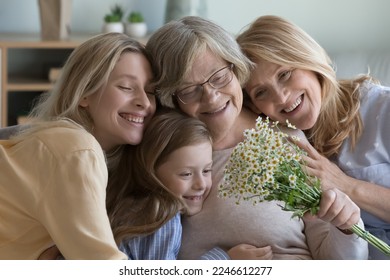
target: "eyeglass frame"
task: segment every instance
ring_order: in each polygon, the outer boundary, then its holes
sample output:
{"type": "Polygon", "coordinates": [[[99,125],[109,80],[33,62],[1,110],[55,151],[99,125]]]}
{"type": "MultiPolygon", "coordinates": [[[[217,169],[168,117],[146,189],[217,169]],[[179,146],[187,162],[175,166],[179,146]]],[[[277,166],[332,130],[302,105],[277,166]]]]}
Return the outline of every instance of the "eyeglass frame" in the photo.
{"type": "Polygon", "coordinates": [[[200,99],[203,94],[204,90],[203,86],[208,83],[211,87],[215,89],[219,89],[224,87],[228,85],[232,80],[233,78],[233,74],[232,72],[234,65],[235,64],[231,63],[230,64],[216,71],[204,82],[203,83],[190,85],[172,94],[172,96],[175,96],[180,102],[184,104],[188,104],[196,102],[195,100],[190,102],[185,102],[180,98],[181,97],[177,94],[184,90],[191,87],[197,87],[197,88],[201,87],[202,89],[202,93],[200,97],[200,99]],[[230,80],[225,84],[219,87],[215,87],[210,81],[215,75],[226,68],[229,68],[229,72],[227,73],[232,73],[230,80]]]}

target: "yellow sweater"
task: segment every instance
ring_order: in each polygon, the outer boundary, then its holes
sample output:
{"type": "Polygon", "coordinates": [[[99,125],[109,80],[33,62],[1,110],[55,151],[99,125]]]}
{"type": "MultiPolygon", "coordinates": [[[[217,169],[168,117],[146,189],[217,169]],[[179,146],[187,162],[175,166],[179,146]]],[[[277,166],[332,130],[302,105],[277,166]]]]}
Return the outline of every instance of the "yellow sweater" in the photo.
{"type": "Polygon", "coordinates": [[[92,135],[76,125],[69,126],[69,122],[59,121],[56,126],[42,129],[33,133],[26,138],[16,141],[8,140],[0,141],[0,259],[36,259],[46,249],[56,244],[63,255],[67,259],[126,259],[125,255],[119,251],[114,241],[105,206],[107,178],[107,168],[104,154],[99,144],[92,135]]]}

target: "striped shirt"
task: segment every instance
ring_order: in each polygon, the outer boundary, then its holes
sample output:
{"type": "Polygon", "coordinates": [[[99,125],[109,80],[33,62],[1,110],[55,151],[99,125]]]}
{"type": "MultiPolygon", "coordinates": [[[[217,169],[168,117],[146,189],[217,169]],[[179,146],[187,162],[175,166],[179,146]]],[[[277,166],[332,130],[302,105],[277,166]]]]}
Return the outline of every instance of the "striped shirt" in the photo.
{"type": "MultiPolygon", "coordinates": [[[[181,217],[179,213],[170,220],[154,233],[144,236],[139,236],[123,241],[118,248],[127,255],[130,260],[176,260],[177,258],[181,243],[182,232],[181,217]]],[[[201,258],[201,260],[226,260],[230,259],[226,252],[217,247],[205,253],[201,258]]]]}

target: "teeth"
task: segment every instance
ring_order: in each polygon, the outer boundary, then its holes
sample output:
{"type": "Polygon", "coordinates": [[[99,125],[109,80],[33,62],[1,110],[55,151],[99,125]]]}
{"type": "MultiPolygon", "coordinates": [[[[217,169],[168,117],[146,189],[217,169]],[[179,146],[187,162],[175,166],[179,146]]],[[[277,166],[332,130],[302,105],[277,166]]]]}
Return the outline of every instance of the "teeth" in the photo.
{"type": "Polygon", "coordinates": [[[288,113],[292,111],[302,102],[302,98],[300,97],[293,103],[295,104],[293,104],[288,108],[284,110],[284,111],[288,113]]]}
{"type": "Polygon", "coordinates": [[[128,115],[127,116],[123,115],[120,116],[130,122],[141,123],[145,122],[144,121],[144,117],[140,117],[128,115]]]}
{"type": "Polygon", "coordinates": [[[211,112],[208,113],[210,114],[214,114],[224,110],[226,108],[226,104],[223,105],[223,106],[211,112]]]}
{"type": "Polygon", "coordinates": [[[201,200],[202,198],[202,196],[186,196],[183,198],[190,200],[201,200]]]}

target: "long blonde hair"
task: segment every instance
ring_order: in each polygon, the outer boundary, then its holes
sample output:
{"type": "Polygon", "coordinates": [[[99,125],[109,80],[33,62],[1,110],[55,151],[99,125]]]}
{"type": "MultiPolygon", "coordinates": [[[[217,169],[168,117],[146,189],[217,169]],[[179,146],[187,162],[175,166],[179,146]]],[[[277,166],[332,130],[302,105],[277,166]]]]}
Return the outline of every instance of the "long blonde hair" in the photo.
{"type": "Polygon", "coordinates": [[[120,199],[116,201],[111,201],[108,206],[114,237],[118,243],[125,239],[140,235],[153,233],[181,210],[184,206],[183,202],[176,196],[156,177],[156,169],[167,160],[170,154],[179,148],[205,142],[211,142],[211,136],[204,123],[197,119],[186,116],[175,110],[161,110],[149,123],[145,131],[143,140],[137,148],[127,146],[125,151],[122,155],[121,161],[115,172],[121,174],[127,174],[125,178],[116,176],[114,180],[109,180],[109,188],[119,188],[113,191],[120,199]]]}
{"type": "MultiPolygon", "coordinates": [[[[45,94],[42,94],[37,103],[30,113],[30,117],[35,124],[60,119],[68,119],[78,124],[91,133],[94,126],[93,121],[88,111],[83,107],[79,106],[80,101],[85,97],[98,93],[100,88],[102,88],[108,81],[110,74],[123,53],[129,52],[142,54],[150,61],[149,57],[145,50],[144,46],[136,40],[122,33],[104,33],[90,38],[74,49],[63,66],[60,77],[56,82],[53,89],[45,94]]],[[[118,162],[123,147],[118,147],[111,151],[105,151],[108,159],[108,167],[115,168],[118,162]]],[[[26,133],[34,132],[44,125],[33,125],[26,133]]]]}
{"type": "Polygon", "coordinates": [[[305,132],[309,140],[318,151],[328,157],[337,154],[344,140],[350,138],[353,148],[363,129],[363,125],[359,111],[360,104],[359,87],[364,81],[372,79],[367,75],[350,80],[337,81],[336,74],[331,61],[325,50],[311,37],[303,30],[294,24],[280,17],[268,15],[260,17],[247,27],[236,39],[246,55],[253,61],[261,59],[277,64],[312,71],[317,74],[322,89],[321,94],[322,104],[318,119],[313,127],[305,132]]]}
{"type": "Polygon", "coordinates": [[[93,126],[93,122],[87,110],[79,105],[80,101],[85,97],[95,94],[107,83],[109,76],[116,64],[122,54],[126,52],[131,52],[140,53],[148,57],[143,46],[137,41],[122,33],[106,33],[92,37],[80,45],[71,53],[63,67],[59,78],[50,92],[42,95],[37,104],[33,109],[29,115],[34,119],[40,121],[49,121],[56,119],[68,118],[81,125],[89,131],[93,126]]]}

